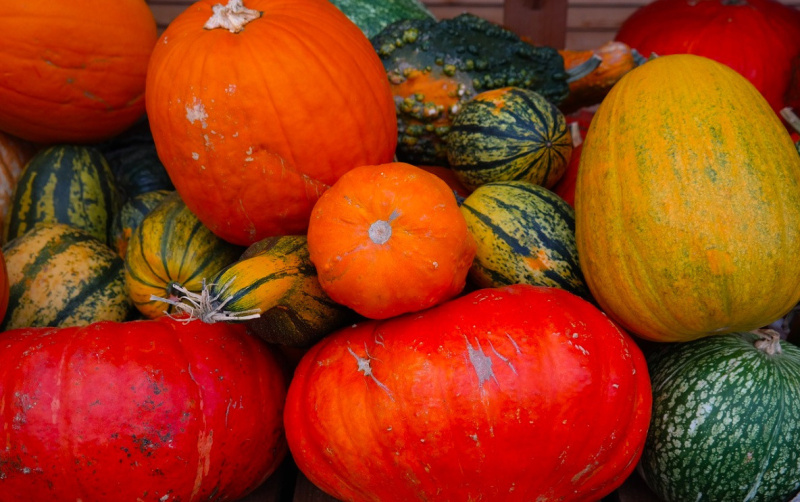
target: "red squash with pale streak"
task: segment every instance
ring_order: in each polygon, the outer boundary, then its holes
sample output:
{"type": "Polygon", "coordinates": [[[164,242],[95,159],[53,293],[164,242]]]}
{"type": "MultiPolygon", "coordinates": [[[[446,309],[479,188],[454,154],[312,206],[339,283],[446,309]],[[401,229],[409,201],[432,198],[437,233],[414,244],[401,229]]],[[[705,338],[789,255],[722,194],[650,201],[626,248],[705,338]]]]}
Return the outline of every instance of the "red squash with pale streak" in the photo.
{"type": "Polygon", "coordinates": [[[642,6],[624,21],[615,38],[638,50],[645,58],[654,53],[660,56],[685,53],[703,56],[731,67],[750,81],[764,96],[776,112],[783,107],[791,76],[792,60],[800,54],[800,12],[793,7],[774,0],[658,0],[642,6]]]}
{"type": "Polygon", "coordinates": [[[0,3],[0,32],[3,36],[0,64],[0,130],[30,141],[45,143],[94,142],[113,137],[129,127],[145,113],[145,85],[148,62],[158,36],[156,22],[146,0],[8,0],[0,3]]]}
{"type": "Polygon", "coordinates": [[[286,387],[285,374],[268,348],[254,337],[247,336],[243,325],[186,323],[167,318],[158,321],[102,322],[80,328],[25,328],[0,333],[0,430],[4,431],[0,459],[0,502],[85,500],[95,502],[236,500],[258,486],[278,465],[287,452],[281,423],[286,387]]]}
{"type": "Polygon", "coordinates": [[[397,141],[396,108],[382,62],[363,32],[328,0],[227,0],[199,0],[170,22],[153,52],[147,78],[147,111],[157,152],[178,192],[191,211],[218,236],[234,244],[249,245],[269,236],[304,234],[313,204],[342,174],[357,166],[385,163],[392,159],[397,141]]]}
{"type": "Polygon", "coordinates": [[[425,311],[381,321],[367,321],[336,332],[312,347],[300,362],[290,386],[284,418],[289,446],[297,465],[313,483],[336,498],[349,501],[480,500],[509,502],[542,500],[586,502],[600,499],[618,487],[633,470],[642,450],[651,412],[651,389],[643,355],[632,339],[589,303],[563,290],[516,284],[502,289],[482,289],[425,311]]]}

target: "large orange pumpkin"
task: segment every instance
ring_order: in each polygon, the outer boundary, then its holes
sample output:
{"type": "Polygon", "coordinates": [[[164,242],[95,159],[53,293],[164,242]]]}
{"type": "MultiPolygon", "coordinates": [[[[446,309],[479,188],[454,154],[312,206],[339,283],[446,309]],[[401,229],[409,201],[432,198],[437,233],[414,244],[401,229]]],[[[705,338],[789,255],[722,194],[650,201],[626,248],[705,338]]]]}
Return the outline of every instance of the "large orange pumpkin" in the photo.
{"type": "Polygon", "coordinates": [[[269,236],[305,232],[309,214],[318,197],[345,172],[357,166],[391,161],[397,141],[395,106],[382,63],[362,31],[331,3],[325,0],[246,0],[231,0],[227,5],[215,4],[216,0],[199,0],[170,23],[153,53],[147,81],[147,110],[158,154],[185,203],[218,236],[237,244],[248,245],[269,236]]]}
{"type": "Polygon", "coordinates": [[[36,142],[92,142],[108,138],[123,131],[143,115],[145,107],[144,92],[148,60],[157,39],[156,23],[148,5],[142,0],[25,0],[0,2],[0,32],[3,38],[0,62],[0,130],[36,142]]]}
{"type": "Polygon", "coordinates": [[[766,100],[750,82],[731,68],[704,57],[685,54],[658,57],[629,72],[614,86],[597,110],[583,145],[575,192],[576,238],[579,259],[588,287],[604,311],[632,332],[656,341],[683,341],[723,332],[746,331],[763,326],[785,315],[800,299],[800,261],[795,258],[800,245],[800,160],[790,136],[766,100]]]}
{"type": "Polygon", "coordinates": [[[476,252],[476,244],[459,209],[454,192],[447,183],[434,174],[406,163],[388,163],[381,165],[357,167],[344,175],[319,199],[312,212],[307,235],[310,258],[316,267],[321,286],[332,299],[369,318],[382,319],[431,307],[458,294],[465,287],[466,277],[476,252]]]}

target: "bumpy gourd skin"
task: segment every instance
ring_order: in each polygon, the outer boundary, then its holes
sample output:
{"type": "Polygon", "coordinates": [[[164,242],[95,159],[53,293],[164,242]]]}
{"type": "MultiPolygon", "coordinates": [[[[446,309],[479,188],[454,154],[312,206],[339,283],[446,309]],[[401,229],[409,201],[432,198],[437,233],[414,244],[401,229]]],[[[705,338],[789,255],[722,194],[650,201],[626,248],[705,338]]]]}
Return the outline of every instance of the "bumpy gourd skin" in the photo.
{"type": "Polygon", "coordinates": [[[371,40],[383,63],[391,84],[397,108],[398,132],[397,158],[404,162],[423,164],[448,165],[444,142],[453,116],[458,113],[460,105],[482,91],[509,86],[532,89],[557,105],[568,96],[569,88],[563,58],[554,47],[534,46],[522,40],[514,33],[475,15],[465,13],[454,18],[438,21],[426,19],[408,19],[389,25],[371,40]]]}

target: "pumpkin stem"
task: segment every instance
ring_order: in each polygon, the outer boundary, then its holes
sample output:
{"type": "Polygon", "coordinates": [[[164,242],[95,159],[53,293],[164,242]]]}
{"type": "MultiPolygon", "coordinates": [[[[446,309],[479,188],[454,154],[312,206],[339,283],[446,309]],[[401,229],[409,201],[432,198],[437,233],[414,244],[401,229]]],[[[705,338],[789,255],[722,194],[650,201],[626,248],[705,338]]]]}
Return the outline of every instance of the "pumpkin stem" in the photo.
{"type": "Polygon", "coordinates": [[[786,107],[781,109],[779,113],[784,119],[796,132],[800,133],[800,117],[795,113],[791,107],[786,107]]]}
{"type": "Polygon", "coordinates": [[[567,76],[567,82],[569,83],[577,81],[585,77],[594,71],[603,61],[601,57],[594,53],[589,59],[573,67],[566,70],[567,76]]]}
{"type": "Polygon", "coordinates": [[[229,0],[227,5],[217,4],[212,7],[213,14],[208,20],[204,26],[204,28],[209,30],[219,28],[226,29],[232,33],[238,33],[244,30],[245,25],[254,20],[262,16],[262,12],[244,7],[243,0],[229,0]]]}
{"type": "Polygon", "coordinates": [[[228,296],[225,300],[219,301],[220,297],[225,294],[233,280],[225,284],[217,295],[212,296],[210,292],[211,284],[206,284],[204,278],[200,293],[191,292],[179,284],[173,284],[172,288],[182,293],[177,299],[169,298],[162,298],[152,294],[150,299],[154,301],[162,301],[173,306],[182,314],[188,314],[188,317],[180,317],[176,319],[187,322],[197,319],[209,324],[217,322],[243,321],[258,318],[261,314],[261,310],[257,308],[235,312],[223,310],[225,306],[232,297],[228,296]]]}
{"type": "Polygon", "coordinates": [[[754,344],[756,348],[763,351],[769,355],[782,354],[782,349],[780,343],[780,335],[776,330],[769,328],[763,328],[752,331],[760,338],[754,344]]]}

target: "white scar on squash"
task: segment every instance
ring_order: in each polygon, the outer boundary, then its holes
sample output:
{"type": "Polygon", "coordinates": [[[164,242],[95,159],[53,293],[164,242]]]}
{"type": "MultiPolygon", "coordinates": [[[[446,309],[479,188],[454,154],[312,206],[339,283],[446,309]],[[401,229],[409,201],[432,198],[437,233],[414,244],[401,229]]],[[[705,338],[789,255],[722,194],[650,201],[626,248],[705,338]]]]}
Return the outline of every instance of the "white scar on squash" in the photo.
{"type": "Polygon", "coordinates": [[[476,343],[476,347],[473,347],[465,335],[465,340],[467,345],[468,357],[478,377],[480,387],[482,388],[484,383],[491,379],[495,381],[499,386],[499,383],[494,374],[493,367],[493,362],[489,356],[484,352],[477,338],[475,339],[476,343]]]}
{"type": "Polygon", "coordinates": [[[186,117],[189,122],[193,125],[196,121],[200,121],[202,128],[204,129],[208,126],[206,121],[208,117],[203,104],[195,97],[192,106],[186,106],[186,117]]]}
{"type": "Polygon", "coordinates": [[[392,393],[388,387],[377,379],[372,372],[370,361],[374,358],[369,353],[365,343],[365,347],[366,358],[359,357],[348,345],[347,350],[357,361],[358,371],[362,372],[365,376],[369,376],[381,389],[385,391],[391,400],[395,401],[392,393]]]}

